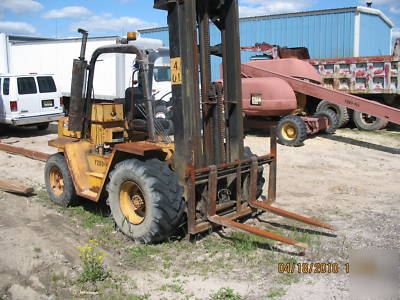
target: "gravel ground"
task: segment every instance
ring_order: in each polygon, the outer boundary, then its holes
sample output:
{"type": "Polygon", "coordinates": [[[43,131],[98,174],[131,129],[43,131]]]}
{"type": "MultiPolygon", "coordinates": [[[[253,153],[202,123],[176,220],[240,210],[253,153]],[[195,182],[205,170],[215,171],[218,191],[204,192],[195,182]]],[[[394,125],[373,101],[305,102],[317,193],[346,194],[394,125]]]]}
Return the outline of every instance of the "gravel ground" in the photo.
{"type": "MultiPolygon", "coordinates": [[[[61,210],[45,200],[46,196],[42,191],[44,163],[19,156],[0,152],[2,178],[12,179],[32,185],[39,191],[37,196],[29,198],[0,192],[0,299],[67,299],[71,298],[158,299],[209,299],[211,294],[223,287],[230,288],[244,299],[349,299],[349,275],[344,270],[352,249],[392,249],[398,252],[400,248],[400,192],[398,175],[400,167],[400,132],[367,133],[347,129],[338,131],[334,136],[316,136],[306,141],[303,147],[294,148],[278,146],[278,177],[276,206],[330,223],[336,228],[335,232],[321,231],[265,213],[246,222],[270,229],[283,230],[289,234],[294,225],[306,231],[302,236],[312,247],[301,253],[291,247],[279,244],[252,243],[249,250],[229,240],[236,232],[226,230],[206,236],[193,245],[185,239],[163,245],[139,248],[113,229],[108,219],[97,221],[96,209],[85,209],[89,206],[86,201],[80,214],[80,207],[70,210],[61,210]],[[81,264],[76,247],[94,236],[101,241],[101,248],[108,254],[104,263],[115,274],[120,274],[118,286],[97,288],[79,286],[74,283],[80,271],[81,264]],[[338,274],[278,274],[277,261],[297,263],[337,263],[341,268],[338,274]],[[147,251],[141,260],[129,260],[125,254],[131,249],[143,249],[147,251]],[[85,219],[95,220],[86,227],[85,219]]],[[[3,142],[18,146],[50,153],[54,151],[46,142],[56,136],[54,126],[42,133],[32,129],[18,129],[1,138],[3,142]]],[[[253,135],[246,136],[245,144],[251,147],[252,151],[260,155],[268,152],[269,136],[253,135]]]]}

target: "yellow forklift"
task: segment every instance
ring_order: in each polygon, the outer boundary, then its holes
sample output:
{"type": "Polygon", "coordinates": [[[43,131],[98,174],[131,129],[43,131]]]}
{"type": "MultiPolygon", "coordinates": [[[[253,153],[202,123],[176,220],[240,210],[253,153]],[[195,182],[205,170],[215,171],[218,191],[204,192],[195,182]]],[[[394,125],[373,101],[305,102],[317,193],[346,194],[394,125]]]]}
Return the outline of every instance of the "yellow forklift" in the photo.
{"type": "Polygon", "coordinates": [[[168,11],[168,23],[170,39],[170,57],[174,128],[174,140],[164,134],[154,116],[151,80],[153,66],[150,58],[157,53],[156,49],[142,50],[128,43],[101,47],[94,51],[89,64],[84,59],[87,32],[79,30],[83,34],[81,56],[73,62],[70,110],[69,116],[59,121],[57,138],[49,141],[49,145],[57,148],[59,152],[49,158],[45,167],[45,180],[48,193],[55,203],[66,206],[71,204],[80,196],[96,202],[105,201],[109,206],[116,225],[125,234],[136,241],[148,243],[166,240],[181,226],[186,226],[189,235],[207,231],[216,226],[232,227],[261,236],[304,248],[309,245],[239,222],[242,218],[263,210],[313,225],[331,229],[330,225],[271,206],[276,197],[276,136],[272,131],[270,153],[257,157],[244,147],[241,93],[238,6],[237,0],[154,0],[154,8],[168,11]],[[109,102],[93,97],[93,83],[96,61],[105,53],[136,54],[135,72],[138,72],[138,83],[127,90],[125,98],[109,102]],[[211,82],[210,55],[222,56],[223,68],[223,84],[211,82]],[[211,46],[209,37],[211,21],[220,30],[222,43],[218,46],[211,46]],[[264,182],[263,173],[264,166],[269,166],[268,198],[261,197],[264,182]],[[137,109],[146,119],[137,119],[137,109]],[[139,100],[144,106],[138,105],[139,100]]]}

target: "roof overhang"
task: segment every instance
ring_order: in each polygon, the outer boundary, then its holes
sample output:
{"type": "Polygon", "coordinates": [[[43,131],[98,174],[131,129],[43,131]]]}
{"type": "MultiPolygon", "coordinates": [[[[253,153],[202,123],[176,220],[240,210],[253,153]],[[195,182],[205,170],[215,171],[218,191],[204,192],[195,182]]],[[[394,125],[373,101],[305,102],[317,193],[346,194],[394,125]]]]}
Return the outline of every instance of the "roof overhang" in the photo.
{"type": "Polygon", "coordinates": [[[359,7],[356,7],[356,11],[363,13],[377,15],[383,19],[388,25],[389,27],[394,28],[395,26],[393,22],[381,11],[377,9],[370,8],[361,6],[357,6],[359,7]]]}

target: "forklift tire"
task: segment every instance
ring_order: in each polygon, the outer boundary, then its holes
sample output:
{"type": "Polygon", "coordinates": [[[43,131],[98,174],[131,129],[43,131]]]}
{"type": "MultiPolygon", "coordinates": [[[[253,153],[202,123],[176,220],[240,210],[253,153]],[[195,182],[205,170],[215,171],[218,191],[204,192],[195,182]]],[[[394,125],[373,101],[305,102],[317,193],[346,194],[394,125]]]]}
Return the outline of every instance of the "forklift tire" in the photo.
{"type": "Polygon", "coordinates": [[[338,120],[338,128],[340,128],[344,127],[349,123],[350,119],[350,115],[348,109],[344,106],[332,103],[325,100],[322,100],[318,105],[316,109],[317,113],[322,111],[329,110],[333,111],[336,115],[338,120]]]}
{"type": "Polygon", "coordinates": [[[44,122],[46,123],[41,123],[36,125],[38,130],[46,130],[49,126],[49,122],[44,122]]]}
{"type": "Polygon", "coordinates": [[[361,130],[370,131],[378,130],[382,129],[386,127],[388,123],[388,121],[383,119],[377,118],[360,112],[354,111],[353,116],[353,120],[357,128],[361,130]]]}
{"type": "Polygon", "coordinates": [[[58,205],[66,207],[72,205],[76,201],[77,197],[73,181],[68,168],[67,164],[63,155],[59,153],[57,153],[50,156],[46,162],[45,169],[45,183],[48,194],[52,202],[58,205]]]}
{"type": "Polygon", "coordinates": [[[329,109],[321,111],[320,111],[314,114],[314,117],[324,116],[325,117],[328,119],[329,127],[325,129],[324,130],[323,132],[327,134],[334,134],[336,130],[337,130],[339,126],[339,122],[336,113],[329,109]]]}
{"type": "MultiPolygon", "coordinates": [[[[265,182],[265,178],[263,176],[263,167],[259,167],[257,173],[257,186],[256,199],[257,199],[262,195],[263,191],[263,187],[265,182]]],[[[250,148],[251,147],[244,147],[244,154],[245,158],[247,158],[256,157],[257,155],[253,153],[252,152],[250,148]]]]}
{"type": "Polygon", "coordinates": [[[290,115],[284,117],[278,122],[277,129],[278,142],[284,145],[289,146],[293,146],[297,147],[302,145],[307,136],[307,127],[304,121],[298,116],[290,115]]]}
{"type": "Polygon", "coordinates": [[[107,202],[110,207],[115,223],[122,232],[137,242],[146,243],[151,243],[163,241],[167,239],[177,231],[179,226],[183,223],[183,218],[185,206],[185,202],[183,198],[183,189],[178,182],[178,177],[176,173],[170,169],[168,164],[157,159],[151,159],[146,161],[142,161],[135,159],[130,159],[118,163],[110,174],[110,181],[107,187],[109,196],[107,202]]]}

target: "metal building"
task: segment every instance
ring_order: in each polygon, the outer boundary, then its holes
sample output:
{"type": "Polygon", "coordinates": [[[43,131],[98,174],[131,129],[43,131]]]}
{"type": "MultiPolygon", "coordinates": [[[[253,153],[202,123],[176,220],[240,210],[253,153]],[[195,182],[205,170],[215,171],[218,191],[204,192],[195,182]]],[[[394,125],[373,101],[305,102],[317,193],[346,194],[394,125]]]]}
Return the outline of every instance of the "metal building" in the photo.
{"type": "MultiPolygon", "coordinates": [[[[379,10],[365,7],[352,7],[348,8],[334,9],[254,17],[240,18],[240,24],[241,46],[252,46],[256,43],[265,42],[285,47],[298,47],[303,46],[308,48],[312,59],[325,58],[359,56],[382,55],[390,54],[391,48],[391,31],[394,26],[393,22],[379,10]]],[[[142,37],[160,39],[167,46],[169,45],[167,27],[140,30],[142,37]]],[[[219,78],[219,62],[218,58],[213,57],[213,80],[219,78]]],[[[211,44],[216,44],[220,43],[220,37],[216,28],[211,28],[211,44]]],[[[248,61],[254,53],[242,52],[242,61],[248,61]]]]}

